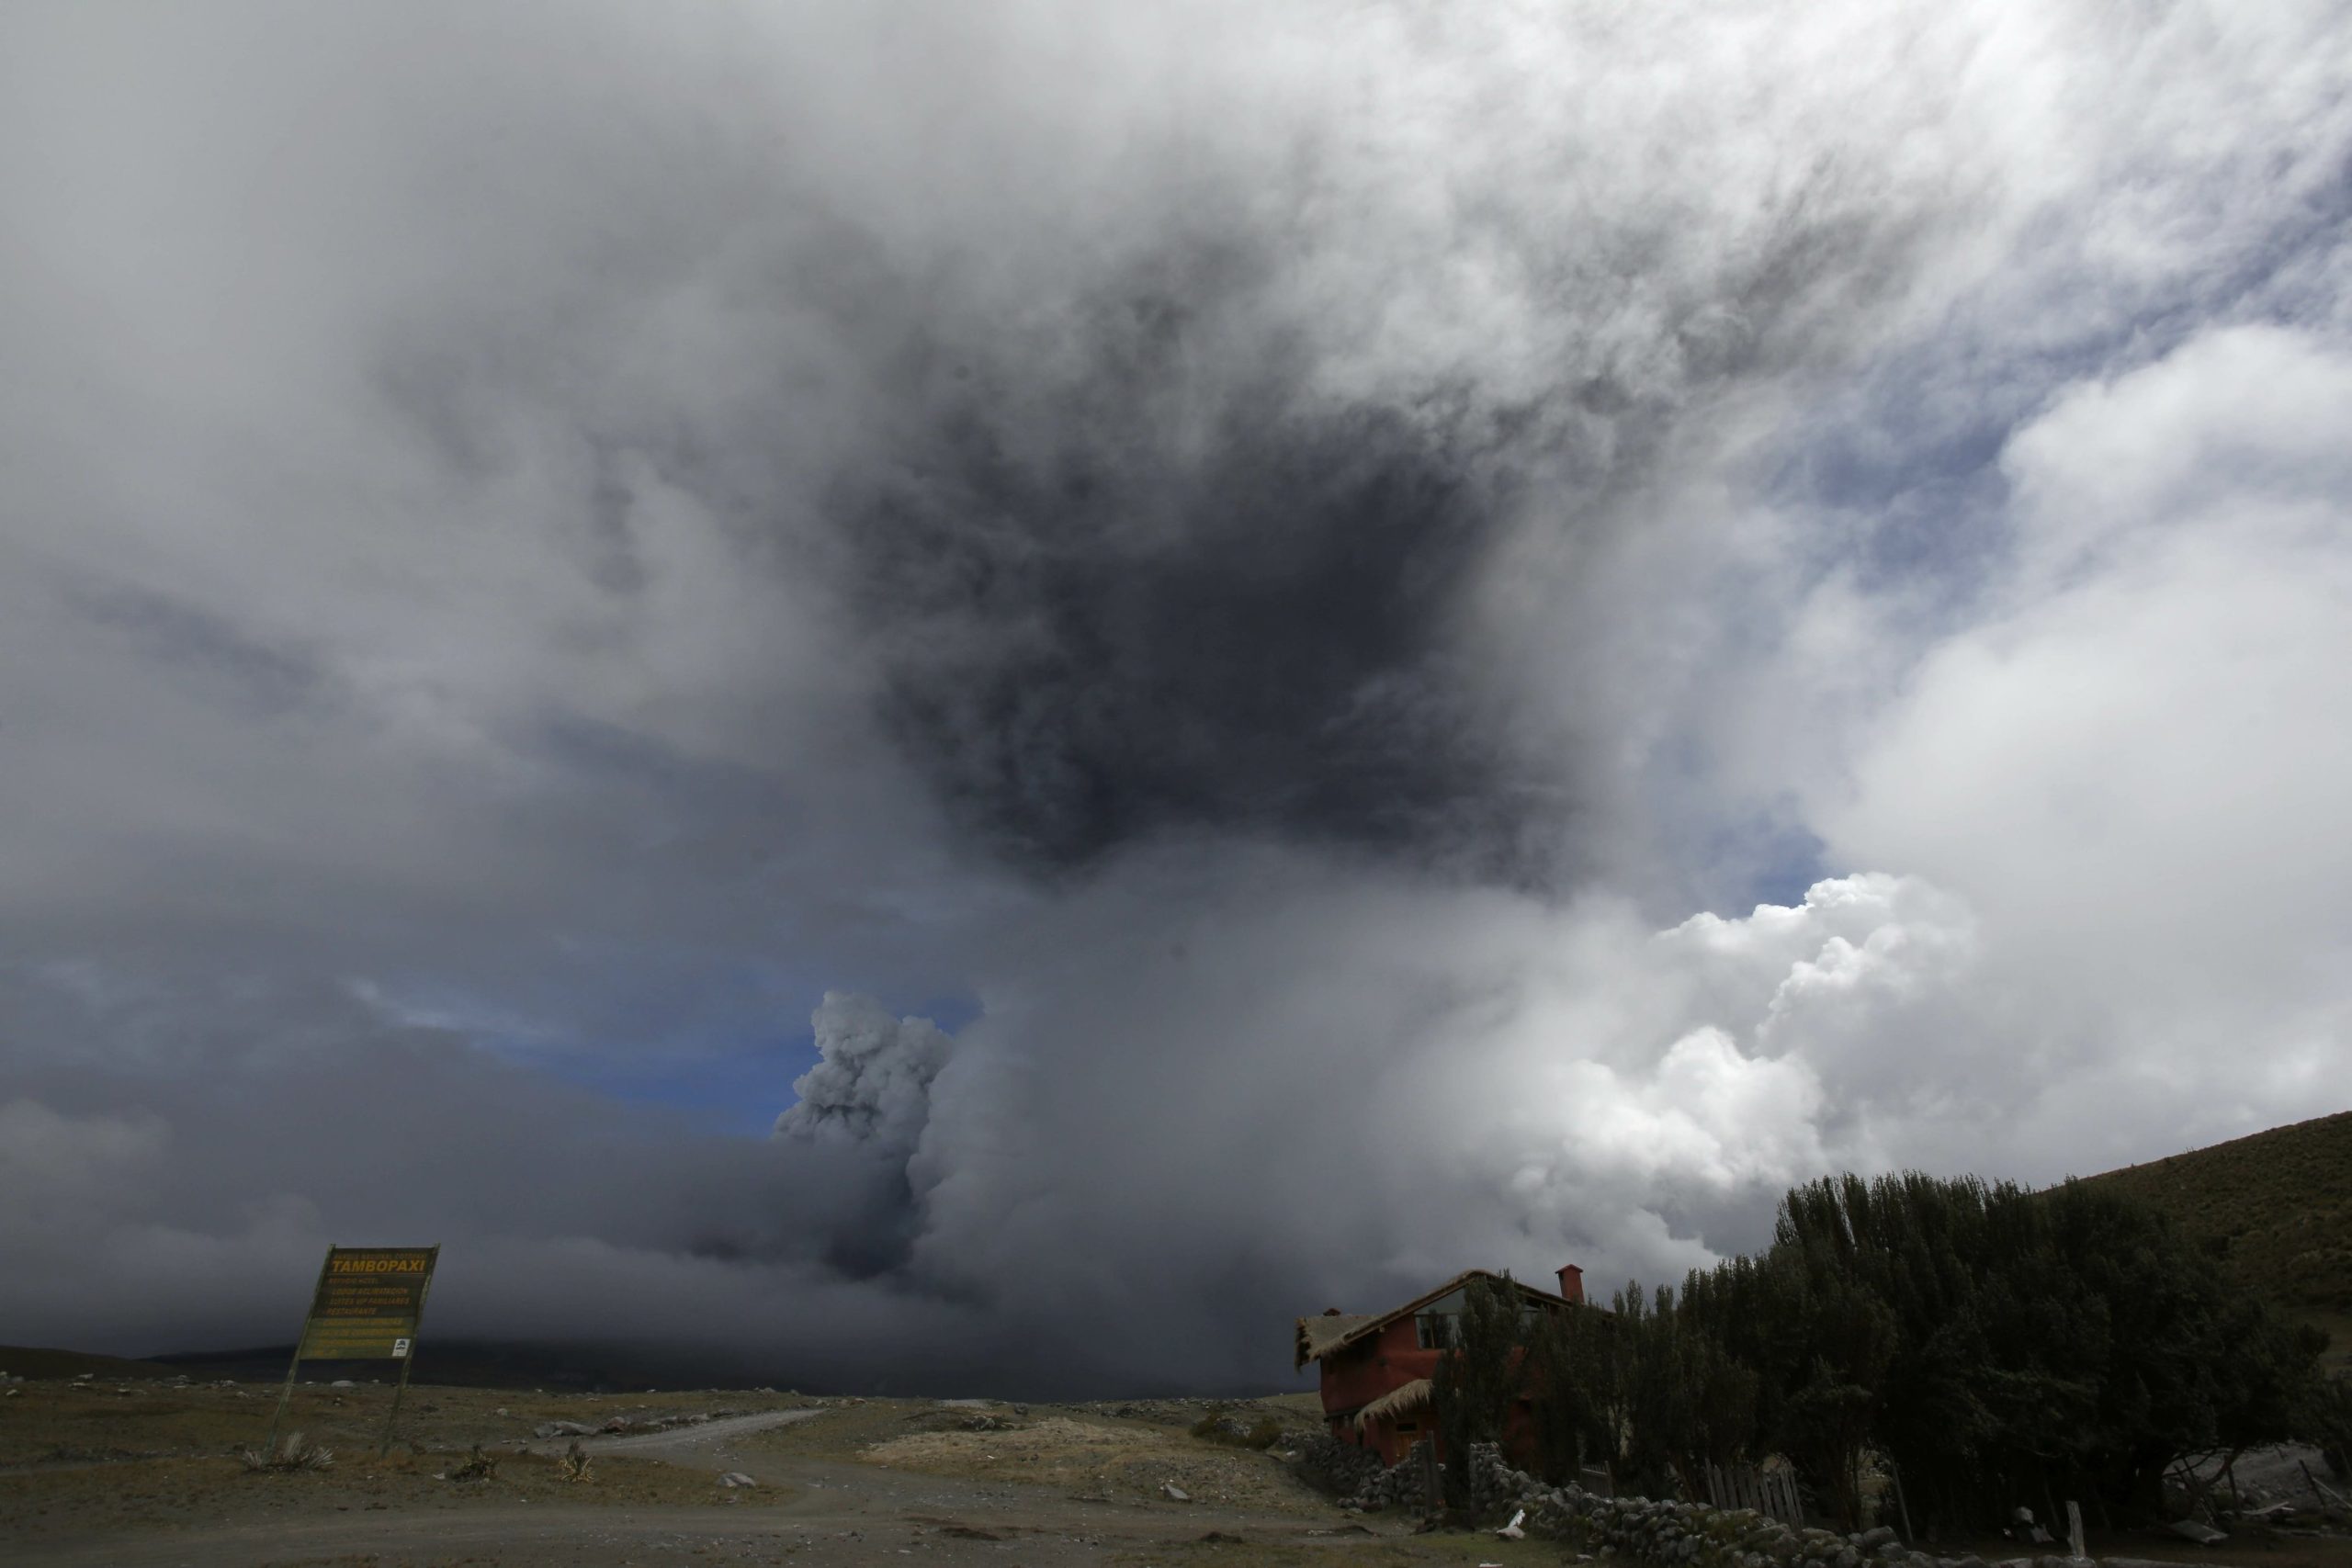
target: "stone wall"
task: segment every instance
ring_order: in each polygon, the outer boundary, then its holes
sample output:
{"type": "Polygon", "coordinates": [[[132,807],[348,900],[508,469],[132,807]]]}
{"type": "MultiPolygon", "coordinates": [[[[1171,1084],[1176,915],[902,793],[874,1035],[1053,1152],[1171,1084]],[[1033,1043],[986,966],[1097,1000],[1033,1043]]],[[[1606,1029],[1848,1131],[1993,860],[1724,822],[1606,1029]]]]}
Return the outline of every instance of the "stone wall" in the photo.
{"type": "MultiPolygon", "coordinates": [[[[1572,1543],[1603,1560],[1623,1562],[1630,1568],[1988,1568],[1978,1556],[1938,1557],[1905,1547],[1888,1526],[1848,1535],[1823,1529],[1790,1527],[1752,1510],[1720,1510],[1702,1504],[1597,1495],[1574,1485],[1550,1486],[1504,1463],[1492,1444],[1473,1450],[1473,1493],[1484,1518],[1524,1508],[1526,1532],[1572,1543]]],[[[2089,1568],[2097,1560],[2048,1556],[2008,1560],[2001,1568],[2089,1568]]]]}
{"type": "Polygon", "coordinates": [[[1326,1432],[1317,1431],[1296,1442],[1292,1462],[1308,1483],[1341,1500],[1342,1506],[1365,1506],[1367,1498],[1379,1490],[1385,1473],[1376,1454],[1360,1447],[1340,1442],[1326,1432]]]}
{"type": "Polygon", "coordinates": [[[1419,1443],[1394,1466],[1384,1468],[1374,1450],[1340,1442],[1319,1432],[1297,1444],[1291,1462],[1309,1483],[1337,1497],[1341,1507],[1357,1511],[1374,1511],[1390,1506],[1423,1507],[1427,1504],[1423,1495],[1426,1474],[1419,1443]]]}

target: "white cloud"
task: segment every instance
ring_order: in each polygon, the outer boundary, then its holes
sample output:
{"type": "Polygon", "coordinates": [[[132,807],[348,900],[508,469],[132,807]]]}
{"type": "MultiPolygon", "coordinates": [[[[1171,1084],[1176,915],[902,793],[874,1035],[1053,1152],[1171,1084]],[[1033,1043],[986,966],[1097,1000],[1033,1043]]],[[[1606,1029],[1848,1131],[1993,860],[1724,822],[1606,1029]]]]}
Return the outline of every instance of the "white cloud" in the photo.
{"type": "MultiPolygon", "coordinates": [[[[738,1326],[811,1318],[885,1360],[890,1333],[1119,1351],[1101,1307],[1151,1313],[1216,1369],[1275,1365],[1261,1324],[1477,1262],[1656,1276],[1756,1240],[1780,1187],[1845,1163],[2054,1177],[2339,1105],[2350,1067],[2352,562],[2341,172],[2352,136],[2352,29],[2325,0],[2258,5],[1321,6],[804,7],[720,13],[578,8],[552,33],[495,8],[108,14],[18,6],[0,24],[0,188],[20,243],[0,256],[0,1066],[42,1083],[0,1110],[0,1169],[88,1225],[12,1214],[51,1261],[36,1321],[68,1326],[149,1257],[172,1259],[214,1326],[273,1321],[243,1280],[346,1225],[452,1226],[450,1311],[495,1329],[601,1291],[668,1325],[715,1299],[738,1326]],[[1018,680],[968,711],[1050,758],[1056,724],[1176,729],[1163,691],[1230,663],[1170,751],[1278,797],[1315,791],[1258,764],[1291,733],[1217,728],[1351,639],[1424,638],[1467,674],[1430,736],[1472,732],[1540,785],[1522,833],[1568,844],[1560,877],[1483,886],[1375,839],[1138,831],[1061,878],[1026,878],[954,829],[893,682],[1035,645],[1080,672],[1061,710],[1018,680]],[[773,994],[983,992],[986,1014],[959,1037],[830,995],[786,1139],[744,1147],[671,1135],[413,1026],[662,1057],[707,989],[755,971],[773,994]],[[1281,440],[1327,417],[1350,458],[1393,426],[1414,480],[1498,498],[1470,542],[1326,518],[1333,597],[1293,604],[1284,508],[1264,509],[1269,588],[1212,547],[1228,512],[1335,448],[1281,440]],[[1089,686],[1139,636],[1131,610],[1226,594],[1297,637],[1232,648],[1215,616],[1170,615],[1153,680],[1089,686]],[[975,474],[900,577],[862,575],[894,499],[953,458],[975,474]],[[1333,619],[1453,548],[1468,584],[1404,632],[1333,619]],[[1051,499],[1140,472],[1137,503],[1056,513],[1051,499]],[[325,1138],[300,1099],[374,1112],[366,1136],[325,1138]],[[1057,649],[1058,598],[1101,591],[1108,609],[1057,649]],[[905,602],[944,582],[956,614],[914,617],[905,602]]],[[[1438,795],[1467,815],[1502,786],[1465,768],[1438,795]]]]}
{"type": "MultiPolygon", "coordinates": [[[[2021,570],[1984,622],[1930,649],[1898,702],[1861,735],[1850,796],[1823,801],[1815,818],[1836,852],[1916,870],[1969,897],[2013,962],[2105,1001],[2148,1046],[2170,1035],[2246,1036],[2346,999],[2335,976],[2352,931],[2340,892],[2352,874],[2352,840],[2336,829],[2335,803],[2352,789],[2352,471],[2325,409],[2352,389],[2352,360],[2315,341],[2271,329],[2216,333],[2117,381],[2075,390],[2011,444],[2007,464],[2017,484],[2021,570]]],[[[2266,1089],[2260,1103],[2289,1109],[2266,1089]]]]}
{"type": "MultiPolygon", "coordinates": [[[[1749,1243],[1782,1189],[1843,1162],[1884,1160],[1881,1130],[1951,1106],[1930,1067],[1894,1068],[1872,1043],[1960,1011],[1975,979],[1967,911],[1916,879],[1872,875],[1821,883],[1802,905],[1651,932],[1618,900],[1546,901],[1396,880],[1266,854],[1210,869],[1188,863],[1137,863],[1029,931],[1002,955],[986,1015],[961,1035],[913,1168],[924,1222],[917,1266],[1031,1313],[1088,1312],[1151,1292],[1153,1278],[1230,1279],[1234,1292],[1369,1301],[1469,1265],[1510,1266],[1532,1278],[1573,1259],[1604,1280],[1636,1273],[1654,1280],[1749,1243]]],[[[1980,1115],[1900,1156],[1965,1168],[1961,1151],[2000,1128],[1980,1115]]],[[[1174,1321],[1220,1311],[1215,1292],[1152,1300],[1151,1311],[1174,1321]]]]}

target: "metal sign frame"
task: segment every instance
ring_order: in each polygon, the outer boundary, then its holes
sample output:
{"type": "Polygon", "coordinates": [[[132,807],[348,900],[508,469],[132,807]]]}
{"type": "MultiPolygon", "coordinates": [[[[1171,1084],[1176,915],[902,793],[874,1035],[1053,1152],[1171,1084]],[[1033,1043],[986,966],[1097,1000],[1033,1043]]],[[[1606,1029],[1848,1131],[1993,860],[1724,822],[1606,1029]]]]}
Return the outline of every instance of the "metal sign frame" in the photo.
{"type": "Polygon", "coordinates": [[[401,1364],[378,1455],[388,1454],[394,1423],[404,1395],[440,1247],[351,1247],[330,1245],[322,1262],[265,1443],[264,1458],[275,1460],[277,1432],[288,1409],[300,1363],[306,1359],[398,1359],[401,1364]],[[390,1273],[416,1276],[414,1291],[368,1282],[390,1273]],[[372,1347],[342,1357],[321,1351],[322,1344],[349,1351],[356,1346],[372,1347]],[[340,1256],[352,1266],[340,1271],[334,1267],[340,1256]]]}

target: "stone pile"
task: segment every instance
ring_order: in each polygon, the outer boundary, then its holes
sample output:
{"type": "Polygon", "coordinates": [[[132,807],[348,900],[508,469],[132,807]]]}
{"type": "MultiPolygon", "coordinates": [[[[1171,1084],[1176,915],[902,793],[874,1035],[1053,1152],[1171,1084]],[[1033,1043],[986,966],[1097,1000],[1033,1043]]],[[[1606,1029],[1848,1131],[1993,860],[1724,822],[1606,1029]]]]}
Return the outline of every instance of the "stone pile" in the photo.
{"type": "Polygon", "coordinates": [[[1253,1412],[1265,1408],[1264,1402],[1248,1397],[1175,1396],[1121,1402],[1092,1402],[1060,1405],[1060,1409],[1117,1418],[1138,1419],[1170,1425],[1191,1425],[1208,1411],[1253,1412]]]}
{"type": "Polygon", "coordinates": [[[637,1435],[657,1433],[681,1427],[700,1426],[717,1419],[746,1413],[739,1411],[724,1410],[711,1413],[698,1413],[637,1418],[616,1415],[596,1425],[565,1420],[548,1421],[534,1427],[534,1438],[605,1435],[637,1435]]]}
{"type": "MultiPolygon", "coordinates": [[[[1596,1495],[1576,1485],[1552,1486],[1505,1464],[1492,1445],[1481,1445],[1472,1451],[1474,1494],[1482,1508],[1524,1507],[1527,1533],[1575,1543],[1602,1557],[1625,1561],[1643,1568],[1988,1568],[1979,1556],[1939,1557],[1905,1547],[1888,1526],[1846,1535],[1825,1529],[1792,1527],[1750,1509],[1724,1510],[1696,1503],[1596,1495]]],[[[2007,1560],[1999,1568],[2086,1568],[2098,1560],[2049,1555],[2007,1560]]]]}

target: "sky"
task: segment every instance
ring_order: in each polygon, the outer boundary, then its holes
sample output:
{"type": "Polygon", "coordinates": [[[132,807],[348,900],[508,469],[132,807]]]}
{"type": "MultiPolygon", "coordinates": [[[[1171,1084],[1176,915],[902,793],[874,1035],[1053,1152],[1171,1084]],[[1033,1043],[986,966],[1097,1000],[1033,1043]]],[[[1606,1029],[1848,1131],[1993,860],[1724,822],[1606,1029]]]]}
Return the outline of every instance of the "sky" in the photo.
{"type": "Polygon", "coordinates": [[[2352,17],[2324,0],[1443,4],[1380,0],[99,6],[21,0],[0,20],[0,1341],[141,1353],[288,1341],[323,1246],[442,1244],[432,1332],[728,1348],[804,1385],[1044,1395],[1289,1386],[1292,1317],[1400,1302],[1466,1267],[1659,1281],[1764,1242],[1780,1192],[1826,1171],[1916,1169],[2046,1183],[2352,1105],[2352,17]]]}

